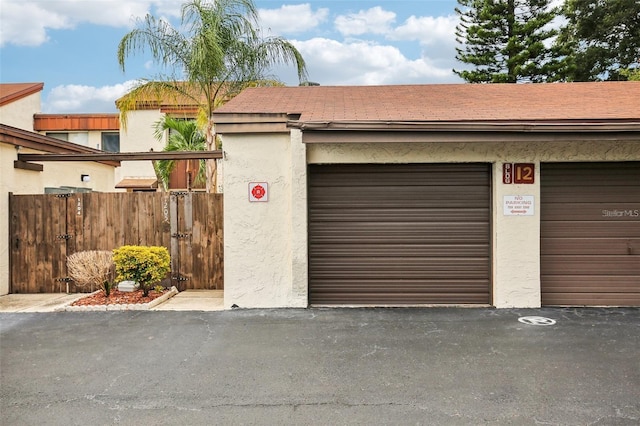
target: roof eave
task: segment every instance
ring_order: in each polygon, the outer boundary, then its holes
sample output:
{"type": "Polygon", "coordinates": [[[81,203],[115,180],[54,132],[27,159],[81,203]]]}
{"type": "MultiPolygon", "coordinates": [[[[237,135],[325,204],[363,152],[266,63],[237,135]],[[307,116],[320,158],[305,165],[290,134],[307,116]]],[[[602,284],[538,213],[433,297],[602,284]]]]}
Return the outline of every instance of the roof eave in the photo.
{"type": "Polygon", "coordinates": [[[287,127],[299,129],[303,131],[394,131],[399,132],[403,131],[418,132],[473,132],[560,133],[593,132],[640,132],[640,119],[635,120],[594,120],[540,121],[422,121],[307,121],[290,120],[287,123],[287,127]]]}

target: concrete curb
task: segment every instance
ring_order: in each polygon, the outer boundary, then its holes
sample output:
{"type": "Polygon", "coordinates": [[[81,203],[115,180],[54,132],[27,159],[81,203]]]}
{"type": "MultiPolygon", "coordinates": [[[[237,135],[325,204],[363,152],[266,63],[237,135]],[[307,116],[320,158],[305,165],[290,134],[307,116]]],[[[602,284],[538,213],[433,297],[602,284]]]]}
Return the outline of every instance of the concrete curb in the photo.
{"type": "MultiPolygon", "coordinates": [[[[73,312],[83,312],[106,311],[119,311],[142,310],[148,310],[166,301],[178,293],[177,287],[173,286],[168,292],[148,303],[142,304],[124,304],[77,306],[70,306],[76,301],[88,295],[85,294],[71,301],[66,304],[55,309],[56,312],[64,311],[73,312]]],[[[99,290],[91,294],[99,292],[99,290]]]]}

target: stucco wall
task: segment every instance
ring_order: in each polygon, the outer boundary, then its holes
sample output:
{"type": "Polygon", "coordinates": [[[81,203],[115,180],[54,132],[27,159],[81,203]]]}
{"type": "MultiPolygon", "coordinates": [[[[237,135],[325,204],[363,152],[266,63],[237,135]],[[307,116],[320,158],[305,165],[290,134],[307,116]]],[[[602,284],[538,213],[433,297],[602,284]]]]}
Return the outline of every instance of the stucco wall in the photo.
{"type": "Polygon", "coordinates": [[[0,121],[4,124],[14,127],[30,131],[33,131],[33,115],[40,112],[41,104],[41,91],[9,103],[0,107],[0,121]]]}
{"type": "Polygon", "coordinates": [[[223,140],[225,154],[225,306],[235,305],[246,307],[304,306],[307,302],[307,230],[306,169],[301,162],[304,157],[309,164],[350,163],[423,163],[476,162],[491,163],[493,169],[492,186],[493,304],[497,307],[540,307],[540,215],[540,163],[563,161],[611,161],[640,160],[639,142],[559,142],[441,143],[319,144],[302,145],[300,131],[294,130],[291,135],[224,135],[223,140]],[[502,165],[506,162],[534,163],[536,167],[535,185],[502,184],[502,165]],[[534,196],[534,216],[505,216],[503,212],[503,198],[506,194],[534,196]],[[249,203],[247,184],[253,181],[265,181],[270,183],[270,199],[268,203],[249,203]]]}
{"type": "Polygon", "coordinates": [[[299,210],[306,207],[306,201],[297,198],[306,194],[304,181],[293,181],[305,177],[304,147],[299,141],[293,148],[288,137],[277,135],[267,135],[249,136],[225,136],[224,185],[225,200],[224,205],[225,226],[224,230],[225,276],[224,304],[228,308],[235,304],[241,307],[278,307],[307,306],[306,281],[299,276],[293,277],[294,273],[299,274],[306,269],[306,254],[297,252],[302,242],[299,235],[305,225],[298,220],[292,222],[292,208],[299,210]],[[268,202],[249,202],[249,186],[250,182],[266,182],[268,186],[268,202]]]}
{"type": "MultiPolygon", "coordinates": [[[[164,141],[159,141],[154,138],[154,124],[164,115],[158,110],[135,110],[128,113],[127,122],[126,126],[121,125],[120,132],[120,152],[148,152],[151,148],[155,151],[161,151],[164,147],[164,141]]],[[[155,178],[155,174],[151,161],[128,161],[122,162],[116,173],[116,184],[121,180],[125,178],[155,178]]]]}
{"type": "MultiPolygon", "coordinates": [[[[43,194],[45,186],[50,187],[68,186],[90,188],[95,191],[106,192],[113,192],[114,167],[97,163],[83,162],[66,163],[48,162],[44,163],[44,171],[40,172],[14,169],[13,161],[17,159],[17,152],[14,146],[0,143],[0,295],[8,294],[9,288],[9,242],[8,227],[9,223],[8,206],[8,193],[12,192],[17,195],[22,194],[43,194]],[[81,182],[81,174],[86,174],[91,177],[91,181],[86,183],[81,182]]],[[[22,148],[20,152],[24,153],[35,152],[22,148]]]]}

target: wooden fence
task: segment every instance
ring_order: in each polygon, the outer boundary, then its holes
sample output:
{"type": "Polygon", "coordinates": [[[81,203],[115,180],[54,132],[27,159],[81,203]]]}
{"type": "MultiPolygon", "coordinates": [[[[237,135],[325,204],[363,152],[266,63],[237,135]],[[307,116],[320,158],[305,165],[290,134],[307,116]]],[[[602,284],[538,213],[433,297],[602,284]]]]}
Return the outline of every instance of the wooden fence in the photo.
{"type": "Polygon", "coordinates": [[[110,250],[125,245],[150,245],[167,247],[171,255],[171,284],[180,289],[223,289],[223,195],[198,192],[158,193],[75,193],[69,194],[9,195],[10,241],[10,293],[86,292],[91,290],[77,286],[67,277],[66,257],[76,252],[88,250],[110,250]]]}

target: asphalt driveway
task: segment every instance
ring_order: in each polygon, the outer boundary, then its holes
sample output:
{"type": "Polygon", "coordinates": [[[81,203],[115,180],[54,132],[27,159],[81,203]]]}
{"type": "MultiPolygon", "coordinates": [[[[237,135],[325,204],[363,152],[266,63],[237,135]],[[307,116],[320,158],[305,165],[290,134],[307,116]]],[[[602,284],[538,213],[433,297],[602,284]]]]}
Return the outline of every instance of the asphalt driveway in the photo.
{"type": "Polygon", "coordinates": [[[511,310],[442,308],[438,309],[360,309],[240,310],[216,312],[108,312],[12,313],[0,314],[0,425],[202,425],[221,424],[308,425],[371,424],[476,425],[636,425],[640,423],[640,309],[559,309],[511,310]],[[539,318],[529,324],[518,321],[528,315],[556,320],[551,326],[539,318]]]}

